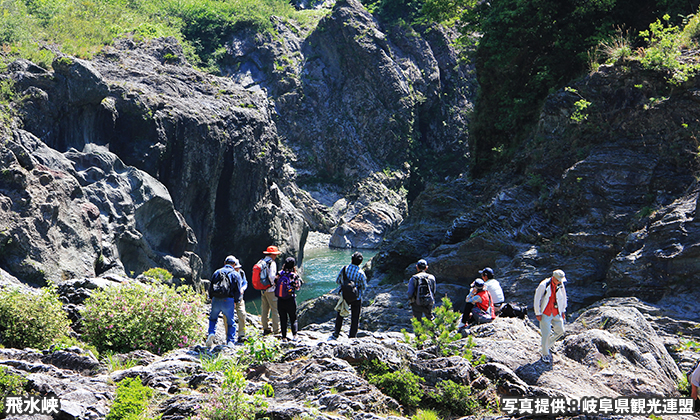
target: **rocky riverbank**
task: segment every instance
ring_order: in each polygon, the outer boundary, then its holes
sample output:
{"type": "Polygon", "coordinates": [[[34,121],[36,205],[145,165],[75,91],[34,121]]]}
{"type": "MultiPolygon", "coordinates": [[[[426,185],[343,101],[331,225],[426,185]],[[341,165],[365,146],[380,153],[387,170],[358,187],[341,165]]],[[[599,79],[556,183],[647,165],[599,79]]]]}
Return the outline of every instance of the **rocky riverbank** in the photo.
{"type": "MultiPolygon", "coordinates": [[[[395,286],[376,289],[364,304],[361,327],[357,338],[327,341],[332,330],[333,314],[323,303],[334,301],[335,297],[325,296],[301,305],[300,331],[295,342],[280,342],[272,336],[261,337],[253,332],[261,330],[258,317],[249,315],[248,328],[255,341],[232,348],[219,346],[209,349],[197,345],[158,356],[141,350],[99,361],[90,353],[76,347],[59,350],[0,349],[0,365],[28,380],[28,389],[41,395],[55,394],[61,399],[61,412],[54,418],[71,419],[98,419],[106,416],[115,397],[116,384],[125,378],[137,378],[157,392],[150,409],[164,420],[186,419],[201,413],[223,385],[223,367],[212,367],[210,361],[217,356],[239,358],[250,363],[246,371],[244,393],[251,397],[269,385],[274,390],[263,397],[265,417],[272,419],[408,419],[415,408],[400,404],[397,396],[389,396],[368,378],[365,366],[373,361],[380,361],[392,370],[404,370],[419,377],[424,404],[440,391],[441,383],[448,381],[470,387],[480,417],[503,417],[497,402],[502,398],[548,398],[581,401],[585,398],[656,398],[661,400],[682,397],[677,386],[682,374],[700,355],[688,349],[688,340],[700,341],[700,324],[670,318],[656,307],[632,298],[605,300],[570,316],[566,334],[554,347],[554,361],[552,365],[541,362],[539,355],[539,330],[531,319],[498,318],[492,323],[469,329],[470,337],[457,341],[450,355],[439,354],[434,346],[418,349],[405,342],[405,336],[396,330],[408,323],[410,309],[400,306],[405,289],[395,286]],[[257,361],[251,358],[250,349],[264,340],[279,351],[273,360],[257,361]]],[[[88,294],[105,281],[86,279],[78,289],[75,283],[58,288],[64,298],[79,301],[79,294],[88,294]]],[[[222,322],[219,322],[217,342],[224,342],[222,322]]],[[[679,415],[672,418],[681,420],[697,418],[691,415],[679,415]]],[[[612,415],[601,415],[596,418],[616,418],[612,415]]]]}

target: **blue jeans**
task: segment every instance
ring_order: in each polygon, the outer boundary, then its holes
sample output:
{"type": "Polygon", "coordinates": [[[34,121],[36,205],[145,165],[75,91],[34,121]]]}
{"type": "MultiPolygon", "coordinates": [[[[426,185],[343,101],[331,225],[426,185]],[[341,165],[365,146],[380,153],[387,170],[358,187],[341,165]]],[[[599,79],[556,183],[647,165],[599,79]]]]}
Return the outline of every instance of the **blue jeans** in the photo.
{"type": "Polygon", "coordinates": [[[235,303],[234,298],[212,298],[211,310],[209,318],[209,323],[208,334],[215,334],[217,321],[218,321],[219,313],[223,313],[224,317],[225,325],[227,331],[226,336],[227,343],[236,343],[236,334],[237,328],[235,320],[235,303]]]}

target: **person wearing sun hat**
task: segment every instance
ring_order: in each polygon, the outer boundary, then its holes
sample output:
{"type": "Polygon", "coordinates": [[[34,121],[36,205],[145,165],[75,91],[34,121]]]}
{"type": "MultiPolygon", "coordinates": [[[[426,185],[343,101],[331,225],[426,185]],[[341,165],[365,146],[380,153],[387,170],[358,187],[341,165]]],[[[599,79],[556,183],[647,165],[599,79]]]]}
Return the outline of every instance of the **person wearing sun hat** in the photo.
{"type": "Polygon", "coordinates": [[[552,344],[565,333],[564,322],[567,304],[567,297],[564,283],[567,281],[564,271],[558,269],[553,271],[552,276],[541,281],[536,290],[534,300],[533,306],[536,318],[539,322],[541,335],[541,349],[542,361],[546,363],[552,363],[553,360],[550,351],[552,344]]]}
{"type": "MultiPolygon", "coordinates": [[[[277,305],[277,298],[274,292],[274,283],[267,289],[261,291],[261,321],[263,328],[263,334],[270,334],[271,332],[275,335],[280,334],[279,315],[277,305]],[[272,331],[270,330],[269,317],[272,321],[272,331]]],[[[277,266],[275,260],[281,253],[276,246],[271,245],[262,253],[266,255],[263,260],[268,268],[268,279],[274,279],[277,274],[277,266]]]]}

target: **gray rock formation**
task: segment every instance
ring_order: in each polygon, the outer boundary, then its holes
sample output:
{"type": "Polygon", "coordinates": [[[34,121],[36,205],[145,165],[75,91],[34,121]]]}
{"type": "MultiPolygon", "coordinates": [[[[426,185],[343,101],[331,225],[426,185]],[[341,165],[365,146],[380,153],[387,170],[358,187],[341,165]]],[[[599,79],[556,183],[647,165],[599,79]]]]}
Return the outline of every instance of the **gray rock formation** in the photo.
{"type": "MultiPolygon", "coordinates": [[[[183,61],[174,66],[163,59],[164,54],[183,55],[179,45],[171,38],[137,45],[127,40],[120,40],[90,62],[61,56],[53,64],[54,72],[41,71],[27,62],[18,62],[9,68],[19,90],[27,95],[22,111],[24,127],[52,148],[65,154],[71,148],[82,150],[88,145],[103,145],[128,165],[136,167],[156,178],[165,186],[159,194],[168,194],[180,220],[160,216],[147,205],[138,208],[139,227],[158,227],[167,231],[178,224],[191,226],[188,233],[166,245],[167,237],[145,237],[153,251],[142,245],[140,235],[124,235],[119,245],[128,261],[120,263],[129,271],[137,271],[145,266],[163,265],[154,254],[162,253],[180,258],[183,252],[193,252],[202,257],[203,267],[198,270],[206,277],[221,264],[225,255],[234,253],[251,265],[266,246],[274,242],[291,255],[297,255],[307,230],[303,220],[277,184],[286,180],[281,171],[283,161],[268,99],[259,91],[247,90],[225,78],[219,78],[198,72],[183,61]],[[147,219],[139,213],[151,212],[147,219]]],[[[81,163],[81,171],[86,171],[87,183],[102,170],[99,159],[94,162],[97,170],[92,170],[87,159],[81,163]]],[[[116,254],[108,256],[108,264],[119,264],[116,254]]],[[[185,260],[184,268],[192,264],[185,260]]],[[[170,261],[169,268],[178,264],[170,261]]]]}
{"type": "Polygon", "coordinates": [[[71,149],[62,154],[50,148],[31,134],[18,129],[13,139],[6,139],[0,149],[4,158],[1,196],[4,203],[0,211],[3,227],[0,242],[4,244],[1,259],[4,267],[27,281],[39,283],[49,280],[56,282],[80,276],[92,277],[103,274],[133,275],[155,266],[163,267],[178,277],[191,280],[200,278],[202,261],[192,252],[197,241],[180,213],[175,210],[167,189],[158,181],[143,171],[124,165],[118,157],[103,147],[87,144],[83,152],[71,149]]]}
{"type": "Polygon", "coordinates": [[[584,307],[604,297],[633,296],[662,305],[668,312],[682,318],[700,319],[694,308],[700,296],[690,280],[697,274],[695,211],[697,196],[696,126],[681,122],[700,112],[695,96],[697,80],[667,96],[668,83],[658,74],[643,71],[633,64],[628,70],[611,65],[571,85],[576,94],[566,89],[550,96],[543,109],[538,127],[524,147],[514,155],[512,163],[475,180],[462,177],[428,186],[413,203],[410,215],[398,230],[387,238],[374,261],[376,273],[394,280],[419,257],[427,258],[439,282],[469,283],[483,266],[493,267],[509,300],[531,303],[536,284],[560,267],[567,273],[571,311],[584,307]],[[577,123],[570,117],[581,97],[595,104],[584,123],[577,123]],[[654,97],[665,97],[663,105],[656,106],[654,97]]]}
{"type": "MultiPolygon", "coordinates": [[[[475,396],[486,405],[500,397],[558,397],[579,400],[585,397],[647,397],[666,398],[679,396],[676,383],[680,373],[676,363],[686,360],[683,352],[676,347],[680,331],[697,333],[699,324],[677,321],[663,315],[659,308],[631,299],[610,299],[588,308],[567,326],[567,334],[554,345],[554,364],[548,365],[539,360],[540,330],[529,320],[498,318],[492,323],[474,327],[469,331],[473,336],[472,361],[484,357],[486,363],[476,363],[460,356],[441,357],[432,353],[430,348],[419,351],[406,344],[401,333],[360,330],[360,338],[326,342],[327,333],[302,328],[296,342],[281,343],[282,355],[278,361],[253,363],[247,370],[245,393],[253,396],[267,384],[274,390],[274,396],[260,397],[268,404],[265,409],[267,417],[284,418],[305,415],[318,419],[333,419],[352,414],[353,418],[382,419],[406,419],[408,414],[398,402],[384,394],[360,374],[360,364],[377,359],[394,369],[405,368],[424,379],[422,387],[427,392],[434,392],[439,382],[447,380],[471,387],[475,396]]],[[[195,346],[158,356],[142,350],[112,357],[119,363],[130,367],[115,371],[79,348],[40,352],[34,350],[0,349],[0,365],[7,367],[10,373],[23,376],[29,380],[28,388],[41,394],[54,393],[61,399],[61,418],[80,419],[104,418],[114,397],[115,383],[125,378],[138,378],[157,393],[150,409],[169,420],[182,419],[199,414],[211,396],[221,389],[224,376],[221,370],[205,369],[203,360],[218,356],[233,357],[247,347],[229,348],[218,345],[211,350],[195,346]]],[[[457,351],[463,354],[470,348],[470,339],[461,339],[457,351]]],[[[389,330],[393,325],[387,322],[376,329],[389,330]]],[[[694,416],[673,417],[685,420],[694,416]]],[[[329,332],[330,323],[322,328],[329,332]]],[[[376,300],[367,309],[379,304],[376,300]]]]}

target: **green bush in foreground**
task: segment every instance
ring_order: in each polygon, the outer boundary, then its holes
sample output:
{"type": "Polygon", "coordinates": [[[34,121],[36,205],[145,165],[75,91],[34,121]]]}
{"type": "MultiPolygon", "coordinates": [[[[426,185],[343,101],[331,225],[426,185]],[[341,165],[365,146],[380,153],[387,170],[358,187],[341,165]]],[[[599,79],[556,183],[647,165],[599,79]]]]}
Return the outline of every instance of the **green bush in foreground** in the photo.
{"type": "Polygon", "coordinates": [[[142,384],[141,379],[137,378],[126,378],[120,382],[116,391],[116,397],[105,420],[135,420],[141,418],[140,415],[145,411],[148,406],[150,398],[153,396],[153,389],[147,387],[142,384]]]}
{"type": "Polygon", "coordinates": [[[203,298],[188,287],[181,287],[176,290],[166,286],[145,287],[135,282],[120,286],[110,287],[94,293],[85,303],[85,307],[82,312],[84,329],[83,339],[95,345],[100,352],[108,350],[121,353],[143,348],[159,355],[175,348],[190,346],[203,334],[204,328],[203,298]]]}
{"type": "Polygon", "coordinates": [[[416,349],[422,349],[432,346],[436,346],[438,354],[444,356],[453,355],[457,353],[457,349],[451,344],[462,338],[461,334],[457,333],[457,320],[461,318],[461,314],[452,310],[452,303],[448,297],[442,297],[442,305],[434,308],[434,319],[430,320],[424,317],[420,320],[412,317],[412,321],[415,338],[409,336],[405,329],[402,331],[406,342],[413,345],[416,349]]]}
{"type": "Polygon", "coordinates": [[[53,341],[66,336],[69,330],[70,323],[54,289],[49,287],[41,289],[39,293],[35,294],[22,292],[18,289],[0,290],[0,337],[4,346],[18,348],[30,347],[40,349],[48,348],[53,341]]]}
{"type": "Polygon", "coordinates": [[[404,368],[402,369],[377,376],[370,377],[369,382],[376,386],[385,394],[395,399],[401,404],[406,407],[413,408],[417,407],[424,395],[419,382],[424,382],[424,379],[408,370],[404,368]]]}
{"type": "Polygon", "coordinates": [[[25,385],[27,384],[27,380],[20,376],[11,374],[6,367],[0,366],[0,414],[4,411],[5,407],[4,406],[5,398],[9,395],[20,395],[24,394],[25,385]]]}
{"type": "Polygon", "coordinates": [[[438,393],[434,397],[438,406],[445,415],[461,417],[473,414],[479,409],[479,401],[473,396],[471,387],[459,384],[449,380],[444,380],[437,384],[438,393]]]}

